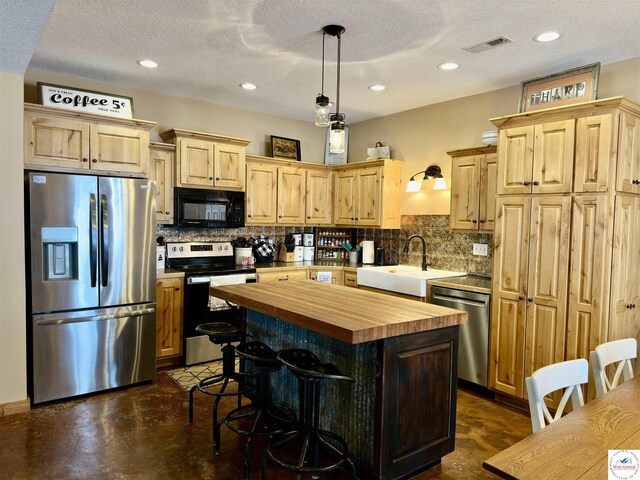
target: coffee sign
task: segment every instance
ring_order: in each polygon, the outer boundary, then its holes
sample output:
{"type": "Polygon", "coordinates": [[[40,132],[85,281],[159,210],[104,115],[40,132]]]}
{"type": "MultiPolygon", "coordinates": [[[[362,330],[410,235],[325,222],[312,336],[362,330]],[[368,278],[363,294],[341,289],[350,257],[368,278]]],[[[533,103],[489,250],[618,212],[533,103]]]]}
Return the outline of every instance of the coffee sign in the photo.
{"type": "Polygon", "coordinates": [[[39,82],[38,86],[39,100],[41,105],[49,106],[95,114],[111,116],[130,119],[133,118],[133,102],[132,98],[85,90],[66,87],[57,85],[45,84],[39,82]]]}

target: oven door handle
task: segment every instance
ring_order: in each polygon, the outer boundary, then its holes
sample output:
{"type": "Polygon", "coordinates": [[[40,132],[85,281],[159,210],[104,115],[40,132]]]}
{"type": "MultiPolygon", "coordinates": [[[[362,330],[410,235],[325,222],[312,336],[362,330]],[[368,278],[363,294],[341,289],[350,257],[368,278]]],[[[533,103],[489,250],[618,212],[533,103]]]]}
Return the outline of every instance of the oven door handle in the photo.
{"type": "Polygon", "coordinates": [[[187,284],[191,285],[192,284],[197,284],[210,283],[210,277],[206,276],[208,277],[188,277],[187,280],[187,284]]]}

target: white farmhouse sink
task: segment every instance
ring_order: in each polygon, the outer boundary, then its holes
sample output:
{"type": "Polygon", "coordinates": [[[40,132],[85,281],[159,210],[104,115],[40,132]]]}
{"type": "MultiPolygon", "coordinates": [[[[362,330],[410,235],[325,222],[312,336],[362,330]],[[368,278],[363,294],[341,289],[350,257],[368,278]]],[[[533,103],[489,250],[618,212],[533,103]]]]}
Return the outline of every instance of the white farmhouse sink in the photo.
{"type": "Polygon", "coordinates": [[[357,279],[358,285],[381,289],[414,296],[425,297],[427,280],[432,280],[438,278],[443,278],[461,276],[467,275],[465,272],[458,272],[430,269],[426,271],[422,271],[420,267],[403,265],[392,266],[362,267],[357,269],[357,279]]]}

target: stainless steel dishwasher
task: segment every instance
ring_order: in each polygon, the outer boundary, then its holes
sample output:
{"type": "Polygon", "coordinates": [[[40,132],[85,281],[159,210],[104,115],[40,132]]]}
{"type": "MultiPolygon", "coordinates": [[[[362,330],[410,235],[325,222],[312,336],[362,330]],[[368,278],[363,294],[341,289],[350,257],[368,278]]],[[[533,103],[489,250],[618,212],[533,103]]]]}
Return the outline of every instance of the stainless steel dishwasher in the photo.
{"type": "Polygon", "coordinates": [[[430,303],[468,312],[468,323],[460,327],[458,362],[458,378],[487,387],[489,331],[490,307],[490,295],[437,286],[430,286],[430,303]]]}

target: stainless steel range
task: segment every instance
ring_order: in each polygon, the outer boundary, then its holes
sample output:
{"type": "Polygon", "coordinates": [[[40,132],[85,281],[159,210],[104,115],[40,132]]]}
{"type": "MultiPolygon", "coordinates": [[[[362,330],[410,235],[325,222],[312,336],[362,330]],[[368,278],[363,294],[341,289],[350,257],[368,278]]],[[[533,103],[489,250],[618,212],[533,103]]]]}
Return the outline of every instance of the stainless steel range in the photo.
{"type": "Polygon", "coordinates": [[[244,308],[230,308],[212,311],[209,306],[209,287],[212,279],[219,277],[221,282],[227,282],[221,277],[228,277],[236,283],[251,283],[256,281],[256,269],[234,264],[233,247],[229,242],[167,243],[167,256],[169,268],[185,271],[183,326],[183,339],[186,365],[190,365],[218,359],[222,356],[220,348],[209,341],[208,337],[197,333],[195,329],[199,324],[218,321],[222,321],[241,326],[244,321],[244,308]]]}

